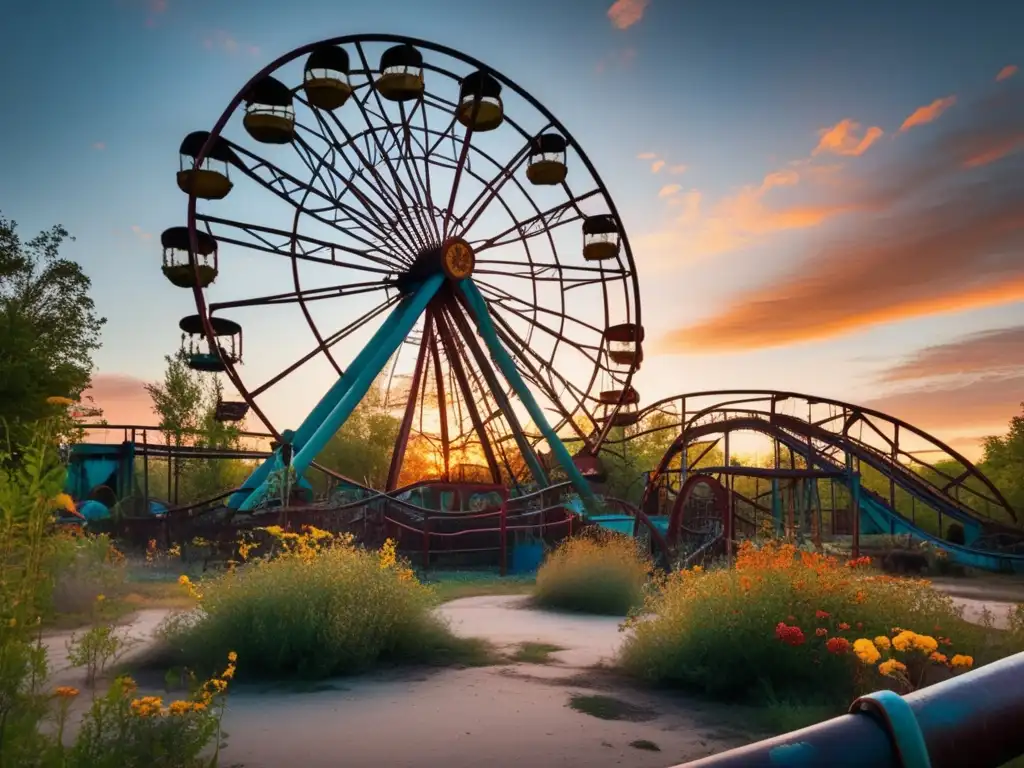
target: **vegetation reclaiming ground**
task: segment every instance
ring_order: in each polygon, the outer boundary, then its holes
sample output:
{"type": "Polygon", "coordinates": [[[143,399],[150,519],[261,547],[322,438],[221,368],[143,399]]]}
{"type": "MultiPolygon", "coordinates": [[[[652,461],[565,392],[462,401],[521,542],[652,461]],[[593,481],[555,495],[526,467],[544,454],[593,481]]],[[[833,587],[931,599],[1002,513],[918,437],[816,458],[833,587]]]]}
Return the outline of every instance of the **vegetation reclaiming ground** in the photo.
{"type": "Polygon", "coordinates": [[[546,608],[605,615],[623,616],[643,603],[645,586],[652,569],[650,561],[641,555],[634,540],[628,537],[598,529],[590,529],[586,534],[566,540],[549,555],[538,571],[534,596],[535,603],[546,608]]]}
{"type": "Polygon", "coordinates": [[[758,548],[744,541],[734,567],[704,571],[700,568],[674,573],[646,600],[644,621],[635,614],[628,623],[634,630],[624,644],[620,663],[631,674],[651,682],[688,688],[731,701],[750,700],[760,704],[844,706],[858,694],[888,686],[903,693],[1024,649],[1024,610],[1019,608],[1008,632],[999,633],[963,620],[950,597],[933,588],[927,581],[897,578],[875,573],[866,558],[844,564],[819,554],[798,551],[791,545],[771,541],[758,548]]]}

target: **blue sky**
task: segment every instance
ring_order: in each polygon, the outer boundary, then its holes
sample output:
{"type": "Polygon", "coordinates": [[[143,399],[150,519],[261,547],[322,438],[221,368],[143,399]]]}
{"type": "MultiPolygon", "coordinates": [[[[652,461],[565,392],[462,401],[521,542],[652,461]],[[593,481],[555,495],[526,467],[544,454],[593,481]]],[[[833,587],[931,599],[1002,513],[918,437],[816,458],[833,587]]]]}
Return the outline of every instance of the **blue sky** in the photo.
{"type": "MultiPolygon", "coordinates": [[[[26,236],[60,221],[78,238],[67,249],[93,279],[95,300],[108,319],[95,394],[111,416],[138,391],[136,380],[157,378],[178,340],[177,319],[193,309],[189,296],[170,287],[159,273],[159,231],[185,221],[185,199],[173,183],[179,141],[190,130],[209,129],[243,83],[274,57],[320,38],[362,32],[405,34],[458,48],[508,75],[552,110],[593,160],[622,214],[639,270],[649,349],[635,385],[647,401],[680,391],[726,387],[787,388],[884,406],[956,442],[999,430],[1018,409],[1024,377],[1018,367],[1024,324],[1024,92],[1022,86],[1024,7],[1010,3],[842,2],[826,4],[649,0],[534,2],[396,0],[387,3],[239,0],[97,0],[89,4],[40,0],[6,13],[17,33],[0,50],[0,95],[7,106],[1,158],[0,206],[26,236]],[[931,370],[928,361],[952,359],[962,365],[931,370]],[[915,376],[886,373],[910,362],[915,376]]],[[[267,406],[282,422],[302,418],[296,399],[319,397],[325,372],[267,406]]],[[[255,294],[285,290],[256,277],[250,276],[255,294]]],[[[289,337],[267,329],[263,342],[279,348],[289,337]]],[[[254,352],[262,341],[254,332],[245,341],[254,352]]]]}

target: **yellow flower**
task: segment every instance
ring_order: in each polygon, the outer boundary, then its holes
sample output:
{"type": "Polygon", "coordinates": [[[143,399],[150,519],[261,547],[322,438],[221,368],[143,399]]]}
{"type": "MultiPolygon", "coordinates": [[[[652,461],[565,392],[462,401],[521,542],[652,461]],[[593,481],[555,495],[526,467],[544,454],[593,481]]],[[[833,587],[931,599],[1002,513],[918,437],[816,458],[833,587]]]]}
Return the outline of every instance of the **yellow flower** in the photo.
{"type": "Polygon", "coordinates": [[[906,673],[906,667],[903,663],[891,659],[879,664],[878,669],[880,674],[884,676],[891,676],[897,673],[906,673]]]}
{"type": "Polygon", "coordinates": [[[184,714],[192,710],[192,702],[186,701],[178,700],[173,702],[169,706],[169,710],[171,714],[176,715],[184,714]]]}
{"type": "Polygon", "coordinates": [[[900,631],[892,640],[892,646],[897,650],[902,652],[908,650],[914,645],[916,637],[916,633],[908,630],[900,631]]]}
{"type": "Polygon", "coordinates": [[[54,497],[53,502],[54,506],[67,512],[73,514],[76,512],[75,504],[71,496],[65,493],[59,493],[54,497]]]}
{"type": "Polygon", "coordinates": [[[101,594],[98,594],[95,598],[97,602],[101,602],[105,600],[105,595],[101,594]]]}
{"type": "Polygon", "coordinates": [[[874,639],[874,643],[878,649],[882,650],[886,650],[890,648],[891,644],[889,638],[883,635],[884,636],[879,636],[874,639]]]}
{"type": "Polygon", "coordinates": [[[190,584],[190,580],[188,576],[183,574],[178,577],[178,583],[183,586],[187,586],[190,584]]]}
{"type": "Polygon", "coordinates": [[[63,698],[72,698],[80,694],[79,689],[71,686],[59,686],[54,691],[54,695],[63,698]]]}
{"type": "Polygon", "coordinates": [[[75,401],[69,398],[60,396],[51,396],[46,398],[46,403],[50,405],[69,407],[75,404],[75,401]]]}
{"type": "Polygon", "coordinates": [[[221,676],[224,680],[229,680],[233,679],[236,667],[232,664],[225,669],[221,676]]]}
{"type": "Polygon", "coordinates": [[[930,636],[924,635],[916,635],[913,640],[913,646],[915,649],[927,654],[931,654],[937,650],[938,644],[936,640],[930,636]]]}
{"type": "Polygon", "coordinates": [[[955,669],[970,669],[973,665],[973,658],[968,655],[955,654],[949,664],[955,669]]]}
{"type": "Polygon", "coordinates": [[[234,651],[230,651],[227,657],[229,662],[233,664],[233,663],[237,662],[237,653],[234,651]]]}
{"type": "Polygon", "coordinates": [[[853,646],[853,651],[863,664],[873,665],[880,659],[880,653],[873,643],[869,640],[862,638],[854,641],[853,646]]]}

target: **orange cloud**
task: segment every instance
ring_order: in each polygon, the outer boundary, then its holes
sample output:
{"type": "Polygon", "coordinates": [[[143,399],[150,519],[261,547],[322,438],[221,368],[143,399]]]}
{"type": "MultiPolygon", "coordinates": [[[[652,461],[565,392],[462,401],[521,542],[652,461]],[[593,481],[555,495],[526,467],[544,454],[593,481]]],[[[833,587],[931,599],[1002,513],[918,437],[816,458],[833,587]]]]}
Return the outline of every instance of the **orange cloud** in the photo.
{"type": "Polygon", "coordinates": [[[152,239],[152,234],[143,230],[140,226],[136,225],[132,225],[130,229],[133,234],[140,239],[144,241],[148,241],[152,239]]]}
{"type": "Polygon", "coordinates": [[[616,0],[608,10],[607,15],[615,27],[621,30],[627,29],[641,21],[649,4],[649,0],[616,0]]]}
{"type": "Polygon", "coordinates": [[[157,420],[152,408],[152,400],[144,388],[146,382],[132,375],[117,373],[105,373],[99,372],[92,377],[91,387],[83,393],[83,400],[87,397],[91,397],[96,406],[103,410],[103,416],[109,424],[149,425],[155,424],[157,420]]]}
{"type": "Polygon", "coordinates": [[[662,198],[666,198],[671,197],[677,193],[683,188],[678,184],[664,185],[659,191],[658,195],[662,198]]]}
{"type": "MultiPolygon", "coordinates": [[[[1015,88],[980,102],[976,109],[965,110],[922,152],[856,183],[848,178],[844,195],[831,210],[861,214],[855,227],[808,250],[802,263],[766,285],[737,297],[718,314],[668,334],[662,345],[666,352],[750,349],[785,345],[838,336],[881,323],[1024,301],[1024,203],[1021,167],[1003,152],[1002,161],[964,175],[964,162],[1010,137],[1024,136],[1024,88],[1015,88]]],[[[812,223],[829,211],[797,208],[770,212],[766,222],[777,227],[812,223]]]]}
{"type": "Polygon", "coordinates": [[[657,157],[655,153],[651,152],[645,152],[637,155],[637,159],[644,160],[653,160],[657,157]]]}
{"type": "Polygon", "coordinates": [[[880,381],[891,382],[945,376],[1003,372],[1024,367],[1024,325],[980,332],[943,344],[926,347],[884,373],[880,381]]]}
{"type": "Polygon", "coordinates": [[[677,164],[669,167],[669,173],[673,175],[679,175],[685,173],[688,168],[688,166],[684,164],[677,164]]]}
{"type": "Polygon", "coordinates": [[[1012,77],[1018,73],[1019,69],[1017,65],[1007,65],[1001,69],[995,78],[998,83],[1012,77]]]}
{"type": "Polygon", "coordinates": [[[1020,414],[1024,390],[1024,375],[981,378],[970,382],[944,387],[917,388],[887,395],[864,402],[864,406],[882,411],[925,429],[976,429],[1005,424],[1014,416],[1020,414]]]}
{"type": "Polygon", "coordinates": [[[949,96],[943,98],[937,99],[928,105],[920,107],[904,120],[900,128],[900,132],[905,132],[915,127],[933,122],[935,120],[956,103],[956,96],[949,96]]]}
{"type": "Polygon", "coordinates": [[[863,154],[885,133],[880,127],[869,127],[862,136],[858,136],[861,124],[847,117],[834,125],[820,130],[818,144],[812,152],[813,157],[825,152],[845,156],[859,156],[863,154]]]}

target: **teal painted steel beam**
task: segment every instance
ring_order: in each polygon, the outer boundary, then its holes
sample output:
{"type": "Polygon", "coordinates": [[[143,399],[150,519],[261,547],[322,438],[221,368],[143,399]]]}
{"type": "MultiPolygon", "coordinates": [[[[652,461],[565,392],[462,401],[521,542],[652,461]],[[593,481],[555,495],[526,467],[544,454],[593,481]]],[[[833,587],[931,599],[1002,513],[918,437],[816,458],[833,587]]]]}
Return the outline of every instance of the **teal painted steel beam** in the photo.
{"type": "MultiPolygon", "coordinates": [[[[343,375],[332,385],[302,423],[294,432],[290,441],[295,450],[301,448],[347,392],[353,380],[352,375],[343,375]]],[[[348,367],[348,371],[356,371],[365,366],[377,348],[374,342],[379,338],[386,338],[391,334],[401,315],[403,306],[412,299],[412,295],[402,300],[386,318],[370,342],[361,350],[348,367]]],[[[248,489],[263,488],[271,472],[280,467],[279,449],[259,466],[253,472],[241,487],[248,489]]],[[[252,492],[244,490],[234,494],[228,499],[227,506],[232,509],[239,509],[252,492]]]]}
{"type": "Polygon", "coordinates": [[[526,408],[530,416],[548,442],[556,458],[583,499],[592,505],[596,510],[597,500],[590,485],[575,465],[571,456],[558,435],[553,429],[520,374],[513,360],[501,343],[490,317],[484,298],[470,278],[460,282],[459,286],[471,309],[479,331],[487,346],[493,359],[526,408]]]}
{"type": "MultiPolygon", "coordinates": [[[[349,367],[349,373],[344,377],[349,383],[331,410],[322,416],[320,422],[297,449],[290,463],[297,475],[301,475],[334,435],[339,430],[368,391],[375,379],[392,355],[412,330],[420,316],[445,279],[443,274],[436,274],[424,281],[415,292],[400,303],[386,323],[373,337],[349,367]]],[[[279,456],[274,454],[272,469],[268,469],[260,486],[250,494],[238,508],[241,512],[251,510],[265,493],[266,479],[273,469],[281,468],[279,456]]]]}

